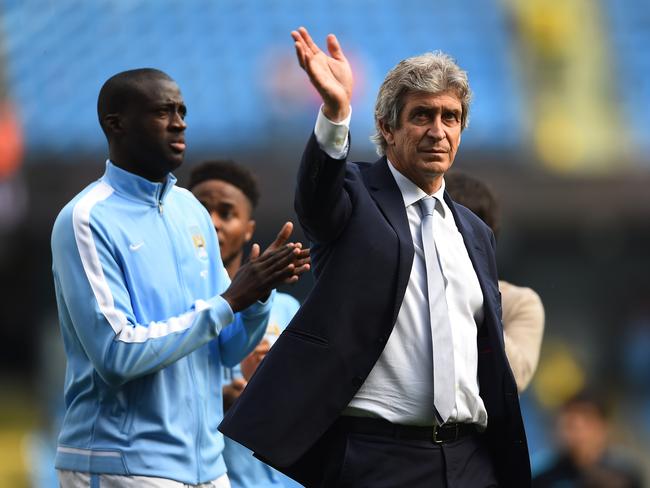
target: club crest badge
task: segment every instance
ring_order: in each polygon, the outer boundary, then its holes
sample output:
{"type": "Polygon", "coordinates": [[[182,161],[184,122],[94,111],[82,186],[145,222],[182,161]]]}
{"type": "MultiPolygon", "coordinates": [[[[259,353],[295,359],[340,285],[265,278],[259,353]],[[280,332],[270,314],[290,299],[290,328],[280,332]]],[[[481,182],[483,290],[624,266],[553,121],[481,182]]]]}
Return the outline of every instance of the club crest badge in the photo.
{"type": "Polygon", "coordinates": [[[268,341],[271,346],[275,343],[279,336],[281,331],[279,326],[275,323],[269,323],[265,333],[264,338],[268,341]]]}
{"type": "Polygon", "coordinates": [[[192,237],[192,241],[194,246],[197,257],[202,260],[206,260],[208,257],[206,246],[206,242],[204,237],[201,232],[199,226],[191,226],[189,230],[192,237]]]}

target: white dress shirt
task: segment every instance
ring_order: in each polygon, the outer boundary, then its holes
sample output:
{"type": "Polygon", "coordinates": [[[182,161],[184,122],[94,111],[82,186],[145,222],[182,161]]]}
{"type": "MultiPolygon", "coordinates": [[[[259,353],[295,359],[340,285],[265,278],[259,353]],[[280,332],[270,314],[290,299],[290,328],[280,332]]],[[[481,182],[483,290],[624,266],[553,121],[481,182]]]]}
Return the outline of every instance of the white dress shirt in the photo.
{"type": "MultiPolygon", "coordinates": [[[[428,195],[397,170],[389,160],[389,168],[402,194],[415,251],[410,277],[394,328],[381,355],[363,384],[343,413],[348,415],[380,417],[397,424],[432,426],[436,423],[434,412],[433,355],[427,293],[426,269],[420,231],[421,213],[417,201],[428,195]]],[[[449,208],[443,198],[444,180],[441,188],[432,196],[438,200],[434,217],[434,236],[445,281],[445,291],[453,339],[455,374],[455,407],[448,422],[467,422],[487,426],[487,413],[479,392],[478,380],[477,325],[483,320],[483,295],[464,242],[449,208]]],[[[339,159],[347,155],[350,116],[340,123],[333,123],[324,116],[321,108],[316,122],[315,135],[320,147],[331,157],[339,159]]]]}

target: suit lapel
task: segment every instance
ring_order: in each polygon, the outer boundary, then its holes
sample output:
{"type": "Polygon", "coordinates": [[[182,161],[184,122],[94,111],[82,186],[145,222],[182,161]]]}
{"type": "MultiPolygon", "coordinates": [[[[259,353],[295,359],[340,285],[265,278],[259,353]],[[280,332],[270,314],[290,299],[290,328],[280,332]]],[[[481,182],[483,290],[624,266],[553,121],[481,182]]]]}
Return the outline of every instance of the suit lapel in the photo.
{"type": "Polygon", "coordinates": [[[384,216],[396,233],[399,241],[399,261],[395,304],[392,323],[394,323],[400,308],[410,276],[414,254],[414,250],[403,198],[398,186],[388,167],[386,157],[380,159],[364,172],[364,178],[374,200],[384,216]]]}
{"type": "Polygon", "coordinates": [[[496,313],[495,306],[495,296],[499,291],[495,288],[490,279],[489,266],[484,248],[479,244],[481,241],[475,234],[473,227],[458,213],[454,203],[445,191],[445,200],[452,212],[455,222],[463,238],[467,251],[476,273],[484,297],[485,317],[492,316],[496,313]]]}

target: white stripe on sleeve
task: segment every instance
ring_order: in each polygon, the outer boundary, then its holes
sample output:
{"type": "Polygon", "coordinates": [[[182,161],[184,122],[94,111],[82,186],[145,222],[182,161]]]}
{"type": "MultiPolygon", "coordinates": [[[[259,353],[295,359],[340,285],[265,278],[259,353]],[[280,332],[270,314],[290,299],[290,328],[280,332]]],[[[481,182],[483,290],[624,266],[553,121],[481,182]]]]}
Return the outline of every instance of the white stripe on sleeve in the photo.
{"type": "Polygon", "coordinates": [[[114,307],[113,296],[104,275],[90,226],[90,213],[94,205],[108,198],[114,191],[112,187],[104,182],[100,182],[78,201],[73,210],[73,226],[75,238],[83,267],[100,310],[107,320],[116,334],[120,333],[127,323],[126,315],[114,307]]]}
{"type": "Polygon", "coordinates": [[[194,310],[176,317],[173,317],[163,322],[150,322],[146,327],[141,325],[129,326],[124,327],[118,335],[117,339],[124,342],[133,343],[139,343],[146,342],[147,340],[161,337],[188,329],[194,321],[197,314],[211,306],[203,300],[196,300],[194,310]]]}

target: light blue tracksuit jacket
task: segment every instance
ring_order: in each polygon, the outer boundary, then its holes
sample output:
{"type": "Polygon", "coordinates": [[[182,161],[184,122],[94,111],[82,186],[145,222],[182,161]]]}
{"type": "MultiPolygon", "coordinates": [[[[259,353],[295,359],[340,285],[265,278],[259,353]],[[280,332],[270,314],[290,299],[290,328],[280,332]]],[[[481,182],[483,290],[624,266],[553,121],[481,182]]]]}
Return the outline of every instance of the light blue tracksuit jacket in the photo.
{"type": "Polygon", "coordinates": [[[215,479],[227,471],[222,458],[223,438],[216,428],[222,418],[222,366],[234,366],[254,348],[264,334],[272,300],[254,305],[235,315],[221,295],[231,283],[220,259],[218,243],[208,214],[189,191],[174,186],[176,179],[170,174],[166,183],[154,183],[116,167],[109,160],[104,177],[90,185],[61,210],[52,233],[53,272],[61,328],[68,361],[65,384],[66,413],[59,439],[56,462],[57,469],[97,473],[154,476],[195,484],[215,479]]]}

